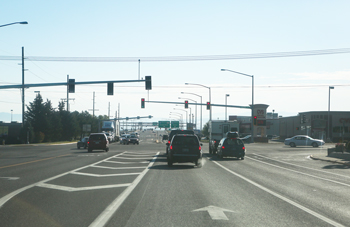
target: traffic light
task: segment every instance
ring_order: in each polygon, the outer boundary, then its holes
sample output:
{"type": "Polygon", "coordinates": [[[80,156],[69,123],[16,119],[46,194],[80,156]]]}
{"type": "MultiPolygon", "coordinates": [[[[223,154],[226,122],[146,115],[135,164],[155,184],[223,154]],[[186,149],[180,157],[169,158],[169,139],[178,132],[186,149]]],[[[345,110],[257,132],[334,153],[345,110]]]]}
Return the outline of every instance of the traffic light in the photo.
{"type": "Polygon", "coordinates": [[[110,82],[108,83],[107,84],[107,95],[113,95],[114,91],[113,92],[114,88],[114,83],[110,82]]]}
{"type": "Polygon", "coordinates": [[[75,79],[69,79],[68,89],[69,93],[75,93],[75,79]]]}
{"type": "Polygon", "coordinates": [[[141,98],[141,108],[145,108],[145,99],[143,98],[141,98]]]}
{"type": "Polygon", "coordinates": [[[185,100],[185,107],[187,110],[188,106],[188,100],[185,100]]]}
{"type": "Polygon", "coordinates": [[[257,116],[254,116],[254,119],[253,124],[256,125],[257,125],[257,116]]]}
{"type": "Polygon", "coordinates": [[[145,89],[148,90],[152,90],[151,76],[145,76],[145,89]]]}
{"type": "Polygon", "coordinates": [[[210,107],[210,102],[207,102],[207,110],[211,110],[210,109],[211,105],[210,107]]]}

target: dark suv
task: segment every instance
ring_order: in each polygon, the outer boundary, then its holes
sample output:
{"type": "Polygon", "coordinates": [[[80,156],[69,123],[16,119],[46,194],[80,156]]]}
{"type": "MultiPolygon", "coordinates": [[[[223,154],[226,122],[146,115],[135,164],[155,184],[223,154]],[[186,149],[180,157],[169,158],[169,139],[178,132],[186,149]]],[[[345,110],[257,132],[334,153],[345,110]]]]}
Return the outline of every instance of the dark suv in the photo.
{"type": "Polygon", "coordinates": [[[180,134],[190,134],[194,135],[194,131],[192,130],[186,130],[174,129],[176,130],[172,130],[169,135],[168,138],[168,140],[166,144],[166,154],[168,154],[169,148],[169,146],[173,137],[175,136],[173,135],[180,134]]]}
{"type": "Polygon", "coordinates": [[[217,149],[217,153],[218,157],[222,158],[226,156],[235,157],[238,159],[241,158],[243,161],[245,154],[245,148],[244,144],[242,140],[236,137],[232,138],[224,138],[220,141],[217,149]]]}
{"type": "Polygon", "coordinates": [[[168,166],[172,166],[173,163],[178,162],[180,163],[185,162],[191,162],[195,163],[196,166],[200,166],[200,161],[202,157],[202,152],[201,148],[202,144],[200,144],[197,136],[193,134],[177,134],[173,136],[173,137],[169,147],[169,151],[167,155],[167,158],[168,166]]]}
{"type": "Polygon", "coordinates": [[[109,150],[109,142],[107,136],[106,137],[105,133],[93,133],[91,134],[90,134],[88,142],[88,152],[92,152],[94,150],[105,150],[107,153],[109,150]]]}

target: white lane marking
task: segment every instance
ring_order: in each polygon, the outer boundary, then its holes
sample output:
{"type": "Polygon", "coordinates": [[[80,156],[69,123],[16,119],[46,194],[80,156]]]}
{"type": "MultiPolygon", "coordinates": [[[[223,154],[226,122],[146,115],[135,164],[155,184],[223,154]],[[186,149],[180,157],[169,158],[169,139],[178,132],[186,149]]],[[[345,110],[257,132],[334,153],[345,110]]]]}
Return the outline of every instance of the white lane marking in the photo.
{"type": "MultiPolygon", "coordinates": [[[[117,157],[117,159],[145,159],[145,157],[135,158],[121,157],[117,157]]],[[[150,156],[150,158],[151,158],[151,157],[150,156]]]]}
{"type": "Polygon", "coordinates": [[[227,168],[215,161],[212,162],[216,164],[220,167],[232,174],[248,182],[257,187],[274,196],[298,208],[328,223],[334,226],[341,227],[345,227],[345,226],[328,218],[301,205],[279,194],[274,192],[263,186],[239,174],[227,168]]]}
{"type": "MultiPolygon", "coordinates": [[[[343,177],[350,178],[350,176],[347,176],[343,175],[330,172],[322,170],[320,170],[308,167],[303,166],[290,163],[274,159],[266,157],[267,156],[257,155],[259,154],[254,154],[254,155],[262,157],[266,159],[272,160],[278,162],[284,163],[290,165],[303,168],[312,170],[320,172],[334,175],[343,177]]],[[[307,158],[310,159],[311,159],[309,155],[307,158]]]]}
{"type": "Polygon", "coordinates": [[[92,227],[97,227],[104,226],[109,220],[116,211],[136,187],[145,175],[149,170],[150,168],[154,163],[159,154],[159,151],[154,158],[151,161],[146,169],[133,181],[131,185],[122,192],[105,210],[89,225],[92,227]]]}
{"type": "Polygon", "coordinates": [[[154,152],[153,154],[132,154],[127,152],[123,155],[125,156],[138,157],[142,156],[151,157],[149,156],[153,157],[154,156],[154,152]]]}
{"type": "Polygon", "coordinates": [[[125,151],[125,153],[123,154],[128,155],[130,154],[141,155],[154,156],[154,152],[152,153],[143,153],[133,152],[125,151]]]}
{"type": "Polygon", "coordinates": [[[147,166],[141,167],[112,167],[102,166],[98,166],[92,165],[94,166],[88,166],[91,167],[99,168],[114,169],[136,169],[141,168],[143,169],[147,166]]]}
{"type": "Polygon", "coordinates": [[[90,167],[99,163],[103,162],[112,158],[124,154],[122,153],[116,155],[105,159],[90,165],[84,166],[71,171],[66,172],[55,176],[38,182],[24,187],[16,190],[12,192],[1,198],[0,199],[0,208],[8,201],[13,198],[13,197],[26,190],[36,186],[37,185],[41,183],[45,183],[45,182],[53,180],[71,173],[71,172],[75,172],[85,168],[90,167]]]}
{"type": "Polygon", "coordinates": [[[59,190],[71,192],[79,191],[92,190],[101,189],[112,188],[123,187],[127,187],[131,185],[130,183],[122,184],[105,185],[101,186],[82,187],[70,187],[58,185],[56,185],[45,183],[40,183],[35,186],[46,188],[59,190]]]}
{"type": "Polygon", "coordinates": [[[283,169],[288,171],[297,173],[303,175],[326,181],[345,186],[350,187],[350,185],[348,184],[333,180],[328,179],[326,178],[320,177],[313,175],[309,174],[294,170],[279,166],[255,159],[254,158],[246,157],[247,158],[255,161],[258,162],[278,168],[283,169]]]}
{"type": "Polygon", "coordinates": [[[86,176],[99,177],[104,177],[119,176],[137,175],[141,174],[141,172],[137,173],[129,173],[113,174],[93,174],[89,173],[77,172],[73,172],[70,174],[82,175],[86,176]]]}
{"type": "Polygon", "coordinates": [[[21,178],[17,177],[0,177],[0,178],[10,180],[17,180],[21,178]]]}
{"type": "Polygon", "coordinates": [[[149,161],[135,162],[125,162],[111,161],[104,161],[109,163],[124,164],[137,164],[141,163],[142,164],[149,163],[149,161]]]}
{"type": "Polygon", "coordinates": [[[234,212],[234,211],[218,207],[214,206],[210,205],[212,206],[209,206],[194,210],[191,212],[206,211],[207,211],[212,219],[213,220],[229,220],[225,214],[223,213],[226,212],[234,212]]]}

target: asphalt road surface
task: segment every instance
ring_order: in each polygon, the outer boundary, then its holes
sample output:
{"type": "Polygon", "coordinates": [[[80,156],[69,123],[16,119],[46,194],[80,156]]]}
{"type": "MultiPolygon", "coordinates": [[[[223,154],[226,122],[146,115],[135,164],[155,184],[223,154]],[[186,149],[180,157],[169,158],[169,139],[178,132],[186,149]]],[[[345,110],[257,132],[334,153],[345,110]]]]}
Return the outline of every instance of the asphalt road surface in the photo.
{"type": "Polygon", "coordinates": [[[118,143],[111,144],[109,152],[97,151],[90,153],[83,149],[77,149],[76,144],[25,146],[0,146],[0,226],[222,226],[350,226],[350,175],[348,166],[313,160],[308,157],[312,154],[326,152],[326,147],[314,148],[304,147],[290,148],[281,143],[269,144],[246,144],[247,152],[245,160],[237,160],[233,158],[220,159],[208,154],[208,144],[203,145],[204,156],[201,167],[195,167],[193,163],[176,163],[171,167],[167,166],[164,143],[155,143],[156,137],[149,135],[141,135],[140,145],[122,145],[118,143]]]}

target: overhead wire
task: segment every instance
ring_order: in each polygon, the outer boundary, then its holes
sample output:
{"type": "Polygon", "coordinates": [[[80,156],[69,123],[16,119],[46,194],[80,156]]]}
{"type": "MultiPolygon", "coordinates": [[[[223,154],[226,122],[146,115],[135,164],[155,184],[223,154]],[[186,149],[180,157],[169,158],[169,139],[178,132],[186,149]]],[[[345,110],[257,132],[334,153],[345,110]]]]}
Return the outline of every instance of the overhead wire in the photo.
{"type": "MultiPolygon", "coordinates": [[[[140,61],[145,62],[154,62],[177,61],[193,61],[216,60],[231,60],[246,59],[269,58],[294,57],[307,56],[324,55],[337,54],[341,54],[350,53],[350,48],[339,48],[337,49],[329,49],[317,50],[299,51],[283,52],[265,53],[243,54],[217,55],[188,56],[172,56],[150,57],[60,57],[38,56],[27,56],[24,58],[33,61],[50,61],[73,62],[136,62],[140,61]]],[[[0,56],[0,60],[21,60],[21,56],[0,56]]]]}

